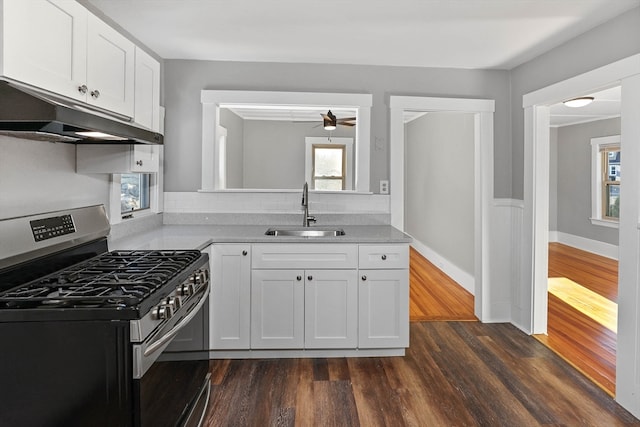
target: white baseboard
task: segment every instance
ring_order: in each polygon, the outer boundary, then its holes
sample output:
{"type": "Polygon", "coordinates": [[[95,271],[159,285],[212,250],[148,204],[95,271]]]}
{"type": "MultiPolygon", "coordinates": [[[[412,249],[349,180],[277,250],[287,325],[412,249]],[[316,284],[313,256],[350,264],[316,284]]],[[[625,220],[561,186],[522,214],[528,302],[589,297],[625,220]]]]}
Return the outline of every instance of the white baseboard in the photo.
{"type": "Polygon", "coordinates": [[[566,233],[557,231],[549,231],[549,242],[557,242],[585,251],[609,258],[616,260],[618,260],[618,246],[566,233]]]}
{"type": "Polygon", "coordinates": [[[475,294],[475,280],[474,276],[461,269],[450,261],[436,253],[435,251],[414,238],[414,239],[411,245],[415,249],[424,257],[441,270],[466,290],[473,295],[475,294]]]}

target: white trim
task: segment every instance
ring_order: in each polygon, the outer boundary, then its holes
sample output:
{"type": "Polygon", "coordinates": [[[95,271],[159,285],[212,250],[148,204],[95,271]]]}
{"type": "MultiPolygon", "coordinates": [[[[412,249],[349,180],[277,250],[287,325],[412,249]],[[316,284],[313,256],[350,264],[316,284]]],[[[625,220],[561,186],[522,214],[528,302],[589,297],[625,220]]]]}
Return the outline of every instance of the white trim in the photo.
{"type": "Polygon", "coordinates": [[[441,98],[391,95],[389,100],[390,111],[390,202],[391,224],[400,230],[404,230],[405,156],[405,140],[403,110],[465,112],[474,114],[474,255],[474,282],[475,314],[482,322],[493,318],[492,309],[501,305],[499,292],[490,293],[489,269],[490,211],[493,194],[494,168],[494,140],[493,119],[496,101],[483,99],[441,98]]]}
{"type": "Polygon", "coordinates": [[[557,242],[588,252],[612,259],[617,260],[618,258],[619,247],[615,245],[571,234],[558,231],[554,231],[552,239],[552,232],[549,233],[549,242],[557,242]]]}
{"type": "Polygon", "coordinates": [[[311,105],[325,108],[355,108],[357,120],[356,133],[356,144],[355,189],[359,192],[368,192],[370,185],[370,139],[372,94],[366,94],[289,92],[219,90],[201,90],[202,114],[202,152],[201,191],[217,191],[221,188],[217,171],[218,165],[216,161],[219,152],[218,141],[218,125],[220,121],[220,105],[228,104],[245,105],[261,105],[298,107],[311,105]]]}
{"type": "Polygon", "coordinates": [[[444,273],[470,293],[473,295],[475,291],[475,280],[473,275],[463,270],[446,258],[440,255],[435,251],[426,245],[414,238],[411,244],[420,254],[444,273]]]}
{"type": "Polygon", "coordinates": [[[619,222],[617,221],[607,220],[603,219],[590,217],[590,221],[593,225],[605,227],[618,229],[619,227],[619,222]]]}

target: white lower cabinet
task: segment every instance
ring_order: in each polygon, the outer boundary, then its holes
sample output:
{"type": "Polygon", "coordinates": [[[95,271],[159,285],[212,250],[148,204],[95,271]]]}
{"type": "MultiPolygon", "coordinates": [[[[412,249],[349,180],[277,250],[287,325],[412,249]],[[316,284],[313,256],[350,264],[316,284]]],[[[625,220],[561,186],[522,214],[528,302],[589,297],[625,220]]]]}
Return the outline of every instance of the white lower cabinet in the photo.
{"type": "MultiPolygon", "coordinates": [[[[277,244],[255,243],[251,244],[214,244],[212,252],[212,276],[210,344],[212,350],[248,350],[243,355],[250,356],[253,351],[294,350],[347,351],[369,350],[402,349],[409,345],[409,297],[408,244],[380,245],[293,243],[277,244]]],[[[281,354],[264,352],[256,354],[281,354]]]]}
{"type": "Polygon", "coordinates": [[[250,326],[251,284],[251,244],[213,244],[211,255],[211,266],[210,323],[210,348],[215,350],[250,349],[250,326]]]}
{"type": "Polygon", "coordinates": [[[251,349],[303,349],[304,343],[304,270],[253,270],[251,283],[251,349]]]}
{"type": "Polygon", "coordinates": [[[409,295],[408,244],[400,245],[359,245],[359,348],[392,348],[409,347],[409,295]]]}

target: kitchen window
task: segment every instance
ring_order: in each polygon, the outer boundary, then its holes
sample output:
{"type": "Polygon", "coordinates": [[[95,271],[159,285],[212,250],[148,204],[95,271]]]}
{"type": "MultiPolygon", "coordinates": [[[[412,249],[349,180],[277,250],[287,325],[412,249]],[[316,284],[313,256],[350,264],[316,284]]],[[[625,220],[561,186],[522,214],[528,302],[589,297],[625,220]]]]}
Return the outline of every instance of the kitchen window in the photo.
{"type": "Polygon", "coordinates": [[[596,138],[591,138],[592,152],[592,213],[591,222],[596,225],[618,228],[619,215],[621,174],[620,161],[621,157],[620,140],[620,135],[596,138]]]}
{"type": "Polygon", "coordinates": [[[125,216],[137,211],[148,209],[150,208],[150,188],[151,174],[139,173],[132,173],[128,174],[121,174],[120,179],[120,195],[121,214],[125,216]]]}

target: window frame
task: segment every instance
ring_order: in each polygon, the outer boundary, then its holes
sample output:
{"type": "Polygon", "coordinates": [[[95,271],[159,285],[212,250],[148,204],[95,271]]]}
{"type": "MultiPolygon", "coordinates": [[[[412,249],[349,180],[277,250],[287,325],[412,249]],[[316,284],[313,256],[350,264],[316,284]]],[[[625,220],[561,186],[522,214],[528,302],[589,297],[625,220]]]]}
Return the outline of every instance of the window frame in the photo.
{"type": "MultiPolygon", "coordinates": [[[[339,192],[348,191],[353,191],[354,185],[353,178],[354,174],[353,153],[353,145],[354,139],[350,137],[305,137],[305,181],[310,184],[310,189],[314,189],[314,173],[313,168],[314,164],[313,153],[313,146],[325,145],[326,146],[344,146],[343,173],[345,177],[343,181],[343,189],[339,192]]],[[[316,190],[321,191],[329,192],[333,190],[316,190]]]]}
{"type": "MultiPolygon", "coordinates": [[[[124,219],[136,218],[153,215],[162,211],[161,202],[161,178],[159,173],[147,173],[149,176],[149,203],[150,207],[144,209],[122,213],[121,210],[121,179],[123,174],[111,174],[110,185],[109,210],[110,224],[120,224],[124,219]]],[[[136,172],[128,172],[131,173],[138,173],[136,172]]]]}
{"type": "Polygon", "coordinates": [[[609,217],[604,214],[606,210],[605,203],[606,203],[605,190],[607,185],[620,185],[621,181],[607,181],[605,178],[606,171],[604,167],[608,160],[604,159],[603,153],[607,153],[614,150],[620,150],[620,135],[615,135],[603,137],[591,138],[591,161],[592,165],[591,170],[591,216],[590,220],[592,224],[612,228],[619,228],[619,219],[614,217],[609,217]]]}
{"type": "Polygon", "coordinates": [[[323,143],[321,144],[312,144],[311,148],[312,154],[312,164],[311,185],[311,189],[316,189],[316,180],[339,180],[341,183],[341,190],[344,190],[346,185],[346,172],[347,167],[346,162],[346,152],[347,148],[345,144],[337,144],[323,143]],[[340,150],[341,154],[341,168],[342,172],[341,175],[332,175],[328,176],[322,175],[323,176],[316,175],[316,150],[318,149],[340,150]]]}

